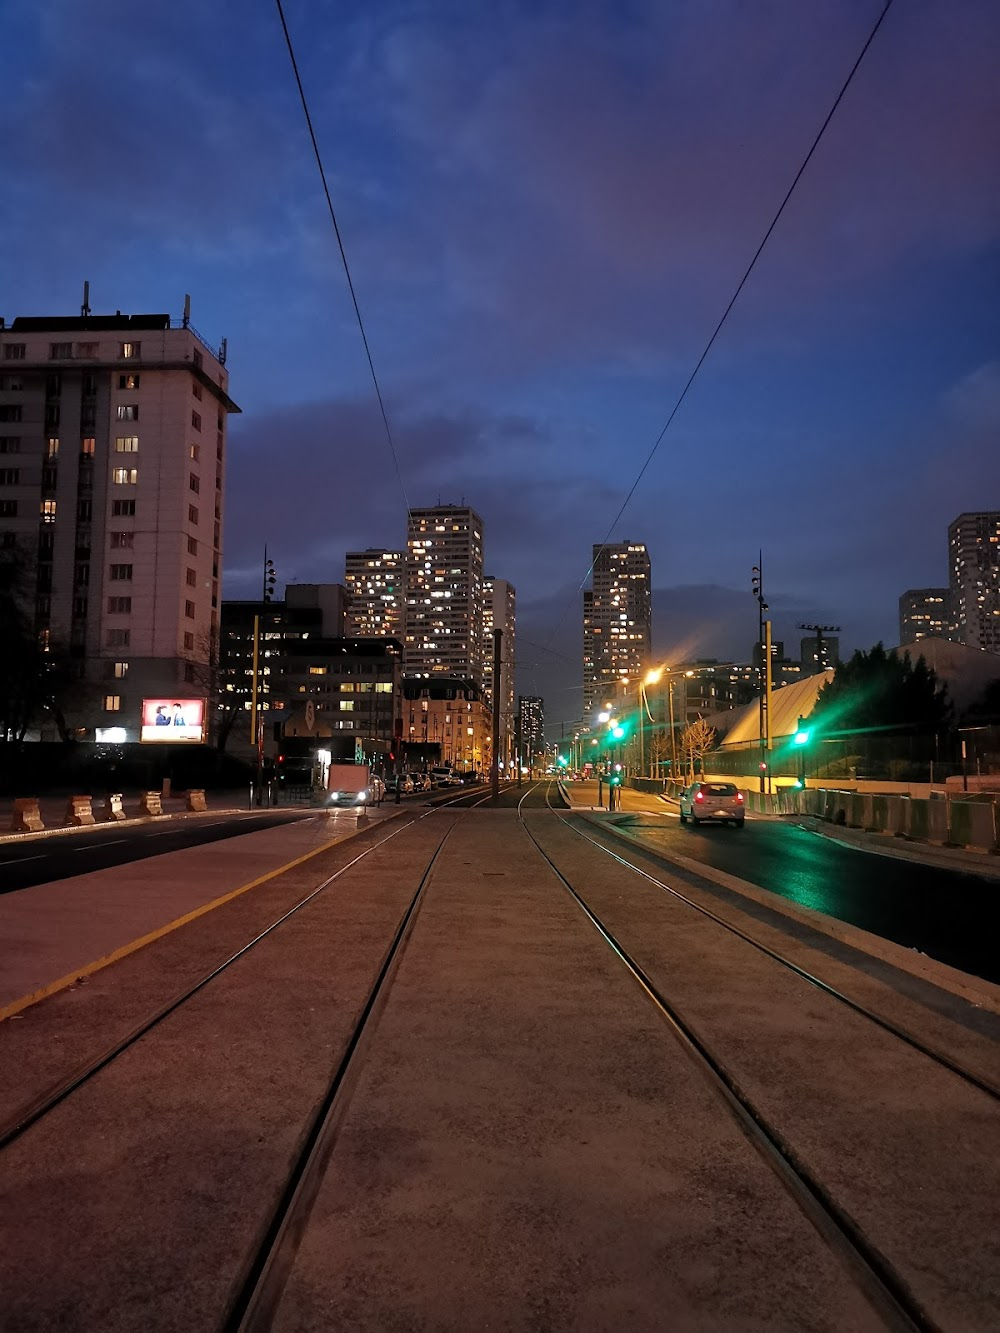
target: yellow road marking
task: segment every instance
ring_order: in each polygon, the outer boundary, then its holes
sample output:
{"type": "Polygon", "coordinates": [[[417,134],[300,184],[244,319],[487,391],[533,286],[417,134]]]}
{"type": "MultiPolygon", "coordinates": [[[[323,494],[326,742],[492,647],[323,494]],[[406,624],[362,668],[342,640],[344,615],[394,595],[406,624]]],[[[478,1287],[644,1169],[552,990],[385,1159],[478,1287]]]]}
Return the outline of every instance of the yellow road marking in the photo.
{"type": "Polygon", "coordinates": [[[303,855],[278,868],[199,907],[104,956],[0,1008],[0,1022],[51,996],[81,979],[91,975],[139,950],[145,946],[270,880],[300,865],[336,845],[340,840],[334,840],[303,855]]]}

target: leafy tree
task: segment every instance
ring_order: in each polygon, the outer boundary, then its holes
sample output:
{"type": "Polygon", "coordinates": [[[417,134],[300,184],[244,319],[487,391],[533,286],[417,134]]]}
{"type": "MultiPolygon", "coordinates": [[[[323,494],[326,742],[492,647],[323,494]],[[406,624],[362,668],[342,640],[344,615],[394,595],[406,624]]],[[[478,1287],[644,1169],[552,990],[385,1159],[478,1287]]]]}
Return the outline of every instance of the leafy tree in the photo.
{"type": "Polygon", "coordinates": [[[946,725],[952,713],[946,689],[921,655],[913,664],[908,653],[887,652],[880,642],[868,652],[857,650],[848,661],[837,665],[834,676],[819,691],[811,721],[826,731],[877,729],[903,729],[933,732],[946,725]]]}

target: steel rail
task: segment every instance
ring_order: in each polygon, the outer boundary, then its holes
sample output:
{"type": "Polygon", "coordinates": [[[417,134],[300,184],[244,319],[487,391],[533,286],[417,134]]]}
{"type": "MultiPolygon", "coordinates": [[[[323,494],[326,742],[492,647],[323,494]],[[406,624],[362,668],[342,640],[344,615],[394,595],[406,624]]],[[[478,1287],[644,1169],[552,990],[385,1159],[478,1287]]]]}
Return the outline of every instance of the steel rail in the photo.
{"type": "MultiPolygon", "coordinates": [[[[894,1021],[884,1017],[778,951],[756,939],[738,926],[676,888],[664,882],[573,825],[568,818],[559,816],[564,826],[620,864],[711,920],[810,984],[964,1081],[995,1101],[1000,1101],[1000,1086],[985,1076],[970,1070],[894,1021]]],[[[642,849],[643,854],[655,857],[656,853],[642,849]]]]}
{"type": "Polygon", "coordinates": [[[222,1326],[226,1333],[259,1333],[271,1329],[309,1217],[335,1145],[341,1114],[349,1092],[354,1059],[388,990],[411,932],[435,864],[459,820],[455,820],[443,834],[397,927],[377,975],[329,1085],[309,1125],[281,1195],[222,1326]]]}
{"type": "Polygon", "coordinates": [[[424,814],[394,830],[354,857],[222,962],[137,1025],[124,1037],[25,1105],[0,1128],[0,1151],[6,1148],[34,1125],[224,972],[358,863],[428,814],[424,814]]]}
{"type": "Polygon", "coordinates": [[[528,827],[518,807],[520,825],[550,869],[659,1012],[685,1050],[722,1097],[745,1133],[773,1169],[817,1230],[844,1259],[875,1308],[897,1328],[938,1333],[939,1327],[928,1315],[904,1279],[807,1167],[781,1133],[765,1118],[730,1071],[608,927],[586,903],[528,827]]]}

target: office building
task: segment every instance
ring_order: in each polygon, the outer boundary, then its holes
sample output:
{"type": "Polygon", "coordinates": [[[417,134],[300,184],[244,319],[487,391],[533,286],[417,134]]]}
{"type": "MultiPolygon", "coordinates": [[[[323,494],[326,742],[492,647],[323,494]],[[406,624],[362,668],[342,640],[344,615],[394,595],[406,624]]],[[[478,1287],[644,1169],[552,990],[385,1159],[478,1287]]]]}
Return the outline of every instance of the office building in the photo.
{"type": "Polygon", "coordinates": [[[345,629],[349,636],[403,638],[403,590],[405,570],[405,552],[370,547],[363,551],[347,552],[345,562],[345,586],[347,594],[345,629]]]}
{"type": "Polygon", "coordinates": [[[500,725],[501,766],[506,769],[512,760],[514,743],[514,688],[516,649],[515,626],[515,589],[508,581],[490,576],[484,578],[483,619],[483,698],[488,710],[492,712],[493,700],[494,629],[502,631],[501,648],[501,664],[502,678],[499,721],[500,725]]]}
{"type": "Polygon", "coordinates": [[[1000,564],[997,559],[1000,546],[1000,511],[964,512],[950,524],[948,532],[949,578],[952,611],[955,618],[955,638],[960,642],[993,653],[1000,653],[1000,564]]]}
{"type": "Polygon", "coordinates": [[[953,638],[954,632],[951,610],[951,597],[949,588],[924,588],[907,590],[899,599],[899,644],[908,644],[927,637],[953,638]]]}
{"type": "Polygon", "coordinates": [[[23,553],[33,576],[29,607],[42,647],[67,658],[81,686],[69,729],[82,738],[139,740],[143,698],[208,698],[215,687],[227,416],[240,410],[228,395],[225,342],[217,352],[201,340],[185,318],[175,322],[166,314],[92,316],[86,298],[80,317],[17,317],[9,327],[0,322],[0,545],[23,553]]]}
{"type": "Polygon", "coordinates": [[[651,569],[647,547],[642,543],[624,542],[593,547],[592,589],[584,591],[584,625],[583,715],[587,725],[592,726],[603,701],[617,698],[623,679],[637,680],[648,667],[651,649],[651,569]]]}
{"type": "Polygon", "coordinates": [[[483,525],[480,516],[468,506],[441,505],[409,511],[405,576],[404,635],[406,674],[424,677],[439,675],[469,679],[481,687],[483,682],[483,525]]]}
{"type": "Polygon", "coordinates": [[[402,645],[394,638],[359,638],[343,634],[342,588],[338,585],[288,585],[284,600],[263,604],[257,600],[223,601],[217,730],[234,749],[252,745],[250,721],[253,699],[254,620],[258,619],[257,703],[269,752],[278,728],[299,715],[307,702],[312,701],[316,738],[343,734],[390,743],[401,711],[402,645]]]}

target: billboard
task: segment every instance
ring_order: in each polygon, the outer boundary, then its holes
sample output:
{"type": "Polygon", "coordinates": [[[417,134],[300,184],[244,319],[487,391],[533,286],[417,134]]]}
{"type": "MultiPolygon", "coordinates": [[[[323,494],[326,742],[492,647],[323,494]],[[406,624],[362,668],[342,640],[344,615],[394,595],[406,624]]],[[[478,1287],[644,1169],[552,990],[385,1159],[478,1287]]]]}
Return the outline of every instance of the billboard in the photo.
{"type": "Polygon", "coordinates": [[[187,742],[200,743],[204,740],[206,701],[202,699],[151,698],[143,700],[142,707],[140,740],[144,742],[167,743],[187,742]]]}

